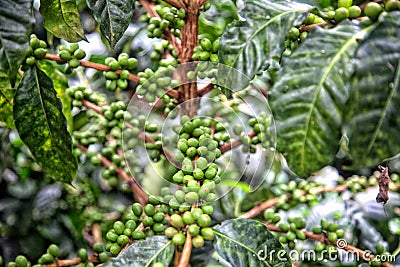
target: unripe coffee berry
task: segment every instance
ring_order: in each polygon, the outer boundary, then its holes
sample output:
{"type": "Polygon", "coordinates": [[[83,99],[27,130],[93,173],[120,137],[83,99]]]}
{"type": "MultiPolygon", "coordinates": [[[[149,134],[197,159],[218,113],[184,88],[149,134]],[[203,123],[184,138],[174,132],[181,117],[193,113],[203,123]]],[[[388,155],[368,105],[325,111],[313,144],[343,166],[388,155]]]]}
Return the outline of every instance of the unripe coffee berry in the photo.
{"type": "Polygon", "coordinates": [[[178,233],[173,236],[172,241],[175,245],[183,245],[185,243],[186,237],[183,233],[178,233]]]}

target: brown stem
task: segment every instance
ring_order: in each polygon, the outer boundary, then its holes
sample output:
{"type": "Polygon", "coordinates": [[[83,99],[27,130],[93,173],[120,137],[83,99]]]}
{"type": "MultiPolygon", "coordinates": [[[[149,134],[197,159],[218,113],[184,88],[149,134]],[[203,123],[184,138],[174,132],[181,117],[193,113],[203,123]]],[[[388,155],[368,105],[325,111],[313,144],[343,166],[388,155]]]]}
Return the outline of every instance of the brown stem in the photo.
{"type": "Polygon", "coordinates": [[[192,238],[190,234],[188,233],[186,233],[186,238],[182,253],[180,256],[180,258],[179,262],[177,266],[180,267],[187,267],[189,264],[190,257],[192,249],[192,238]]]}
{"type": "Polygon", "coordinates": [[[330,24],[327,22],[322,22],[320,23],[308,25],[302,25],[299,29],[300,32],[308,32],[315,28],[320,26],[324,26],[330,24]]]}
{"type": "MultiPolygon", "coordinates": [[[[241,145],[242,143],[241,137],[223,145],[218,149],[220,149],[222,153],[226,153],[226,152],[235,148],[241,145]]],[[[256,132],[253,132],[248,134],[248,136],[251,138],[255,137],[257,134],[256,132]]]]}
{"type": "MultiPolygon", "coordinates": [[[[181,52],[181,45],[169,29],[164,30],[164,32],[167,39],[172,45],[177,54],[180,54],[181,52]]],[[[154,4],[146,0],[139,0],[140,3],[144,8],[148,14],[152,17],[160,17],[156,11],[155,12],[154,4]]]]}
{"type": "MultiPolygon", "coordinates": [[[[263,211],[276,205],[279,200],[279,197],[275,197],[277,198],[270,199],[256,206],[247,212],[241,215],[240,217],[249,219],[257,216],[263,212],[263,211]]],[[[318,194],[328,192],[342,192],[348,189],[346,185],[339,185],[341,186],[332,187],[328,188],[323,186],[312,188],[310,191],[310,193],[318,194]]],[[[289,193],[287,193],[286,196],[289,200],[293,196],[289,193]]],[[[305,194],[304,190],[302,193],[305,194]]]]}
{"type": "MultiPolygon", "coordinates": [[[[324,234],[315,234],[311,232],[307,231],[303,231],[307,238],[310,239],[329,245],[332,245],[341,249],[343,249],[347,251],[352,251],[356,253],[360,259],[362,259],[366,261],[370,261],[371,259],[375,258],[375,256],[360,249],[350,245],[343,246],[336,241],[332,243],[330,242],[324,234]]],[[[282,233],[282,231],[278,226],[271,224],[265,222],[264,224],[267,228],[269,230],[274,232],[278,232],[282,233]]],[[[383,262],[381,266],[389,267],[393,267],[395,266],[387,262],[383,262]]]]}
{"type": "MultiPolygon", "coordinates": [[[[78,257],[76,258],[61,260],[56,260],[55,262],[48,264],[44,264],[40,266],[44,267],[59,267],[70,266],[74,266],[82,262],[81,258],[78,257]]],[[[88,262],[99,263],[98,257],[96,256],[92,256],[88,258],[88,262]]]]}
{"type": "MultiPolygon", "coordinates": [[[[85,67],[90,68],[96,69],[102,71],[110,71],[110,69],[108,66],[101,64],[83,60],[79,60],[81,66],[85,67]]],[[[67,63],[67,61],[63,60],[58,56],[53,54],[48,54],[50,53],[46,54],[44,58],[47,59],[55,61],[61,63],[67,63]]],[[[137,76],[131,73],[129,75],[129,80],[131,80],[137,83],[140,81],[140,77],[137,76]]],[[[118,74],[122,71],[120,70],[116,71],[114,72],[118,74]]]]}
{"type": "Polygon", "coordinates": [[[181,8],[185,9],[185,5],[181,2],[178,0],[165,0],[163,1],[177,8],[181,8]]]}
{"type": "Polygon", "coordinates": [[[215,88],[213,84],[209,83],[211,84],[208,84],[204,87],[198,90],[197,94],[200,98],[201,97],[205,95],[215,88]]]}
{"type": "MultiPolygon", "coordinates": [[[[100,154],[96,155],[100,160],[103,166],[110,168],[112,165],[116,170],[117,175],[128,184],[129,188],[134,192],[134,197],[136,201],[143,205],[147,204],[148,200],[148,196],[147,195],[132,175],[128,175],[122,168],[117,167],[111,162],[106,158],[100,154]]],[[[88,152],[88,148],[87,148],[80,144],[77,144],[78,148],[84,152],[88,152]]]]}
{"type": "MultiPolygon", "coordinates": [[[[268,200],[256,206],[247,212],[241,215],[240,217],[242,218],[246,218],[248,219],[253,218],[257,216],[263,212],[265,210],[276,205],[279,200],[279,197],[277,197],[268,200]]],[[[288,198],[292,196],[290,194],[286,194],[288,198]]]]}

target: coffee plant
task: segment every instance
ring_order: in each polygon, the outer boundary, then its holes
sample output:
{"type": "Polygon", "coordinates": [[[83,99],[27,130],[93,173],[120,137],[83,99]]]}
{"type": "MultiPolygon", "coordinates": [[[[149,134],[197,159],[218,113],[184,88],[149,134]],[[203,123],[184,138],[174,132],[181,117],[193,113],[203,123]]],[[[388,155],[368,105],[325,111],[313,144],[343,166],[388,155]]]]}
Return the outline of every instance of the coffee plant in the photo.
{"type": "Polygon", "coordinates": [[[400,106],[400,2],[396,0],[373,1],[353,0],[137,0],[63,0],[0,0],[0,185],[0,267],[114,266],[398,266],[400,250],[400,119],[396,111],[400,106]]]}

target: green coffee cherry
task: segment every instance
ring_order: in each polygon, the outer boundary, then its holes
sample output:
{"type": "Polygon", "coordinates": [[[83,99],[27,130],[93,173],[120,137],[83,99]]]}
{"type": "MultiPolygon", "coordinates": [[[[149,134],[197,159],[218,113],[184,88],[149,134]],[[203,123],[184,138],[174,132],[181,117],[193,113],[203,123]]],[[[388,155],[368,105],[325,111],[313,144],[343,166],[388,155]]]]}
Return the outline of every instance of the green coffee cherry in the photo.
{"type": "Polygon", "coordinates": [[[102,263],[106,262],[109,258],[108,254],[105,252],[101,252],[99,255],[99,259],[101,263],[102,263]]]}
{"type": "Polygon", "coordinates": [[[175,245],[183,245],[185,243],[186,237],[183,233],[178,233],[173,236],[172,241],[175,245]]]}
{"type": "Polygon", "coordinates": [[[315,226],[312,230],[313,233],[317,234],[321,234],[322,232],[322,228],[318,226],[316,228],[315,226]]]}
{"type": "Polygon", "coordinates": [[[34,50],[34,54],[37,59],[43,59],[45,56],[47,52],[48,51],[44,48],[38,48],[34,50]]]}
{"type": "Polygon", "coordinates": [[[144,232],[143,231],[135,230],[137,231],[133,231],[132,234],[132,238],[136,240],[145,239],[146,236],[144,232]]]}
{"type": "Polygon", "coordinates": [[[120,235],[117,239],[117,243],[122,246],[126,245],[129,241],[129,240],[128,236],[124,235],[120,235]]]}
{"type": "Polygon", "coordinates": [[[59,253],[59,247],[57,246],[58,245],[52,244],[48,247],[47,252],[48,253],[50,254],[54,257],[58,257],[59,253]]]}
{"type": "Polygon", "coordinates": [[[203,204],[201,207],[201,209],[205,215],[206,214],[211,215],[213,213],[214,209],[212,205],[210,204],[203,204]]]}
{"type": "Polygon", "coordinates": [[[192,213],[188,211],[187,211],[182,215],[182,219],[184,223],[184,224],[188,225],[192,225],[195,221],[195,219],[192,213]]]}
{"type": "Polygon", "coordinates": [[[343,20],[348,18],[349,17],[349,13],[348,9],[344,7],[341,7],[337,9],[336,8],[335,15],[334,17],[336,22],[339,22],[343,20]]]}
{"type": "Polygon", "coordinates": [[[209,215],[207,214],[202,214],[197,220],[198,225],[201,227],[208,227],[211,223],[211,219],[209,215]]]}
{"type": "Polygon", "coordinates": [[[146,217],[142,219],[142,222],[144,226],[152,226],[154,223],[154,221],[152,217],[146,217]]]}
{"type": "Polygon", "coordinates": [[[125,227],[124,223],[123,223],[120,221],[116,221],[115,223],[114,221],[113,228],[118,235],[121,235],[125,229],[125,227]]]}
{"type": "Polygon", "coordinates": [[[107,240],[114,242],[117,240],[118,236],[118,234],[116,234],[116,233],[112,231],[108,231],[106,235],[107,240]]]}
{"type": "Polygon", "coordinates": [[[199,197],[199,195],[195,192],[188,192],[185,196],[185,201],[191,205],[192,204],[193,204],[198,201],[199,197]]]}
{"type": "Polygon", "coordinates": [[[204,51],[208,51],[208,52],[212,51],[213,45],[211,41],[207,38],[203,38],[202,40],[201,38],[200,44],[204,51]]]}
{"type": "Polygon", "coordinates": [[[382,11],[382,6],[379,4],[375,2],[369,2],[366,6],[364,10],[365,15],[372,20],[376,20],[382,11]]]}
{"type": "Polygon", "coordinates": [[[194,224],[190,225],[189,225],[188,229],[188,233],[192,236],[197,236],[200,232],[200,227],[198,225],[194,224]]]}
{"type": "Polygon", "coordinates": [[[315,250],[317,253],[322,252],[325,248],[325,244],[321,243],[318,243],[315,248],[315,250]]]}
{"type": "Polygon", "coordinates": [[[283,232],[288,232],[289,230],[289,226],[288,225],[284,223],[280,223],[279,226],[280,230],[283,232]]]}
{"type": "Polygon", "coordinates": [[[338,0],[338,8],[342,7],[347,8],[351,7],[353,3],[352,4],[352,0],[338,0]]]}
{"type": "Polygon", "coordinates": [[[80,249],[79,249],[78,253],[78,257],[82,259],[81,260],[85,262],[85,260],[86,262],[88,258],[88,254],[86,249],[82,248],[80,249]]]}
{"type": "Polygon", "coordinates": [[[178,230],[176,228],[172,227],[167,227],[169,228],[166,228],[164,232],[165,236],[169,237],[167,238],[172,238],[174,235],[178,233],[178,230]]]}
{"type": "Polygon", "coordinates": [[[192,245],[196,248],[200,248],[204,246],[204,240],[203,236],[199,235],[195,236],[192,239],[192,245]]]}
{"type": "Polygon", "coordinates": [[[119,244],[118,243],[114,243],[114,245],[113,243],[110,249],[110,253],[113,255],[117,255],[121,250],[121,248],[119,244]]]}
{"type": "Polygon", "coordinates": [[[81,49],[79,49],[74,52],[74,56],[75,58],[81,60],[79,59],[83,59],[86,55],[85,51],[81,49]]]}
{"type": "Polygon", "coordinates": [[[72,58],[68,63],[71,68],[75,68],[79,66],[80,64],[79,60],[75,58],[72,58]]]}
{"type": "Polygon", "coordinates": [[[348,8],[349,14],[349,18],[353,19],[358,18],[361,16],[361,10],[359,6],[352,6],[348,8]]]}
{"type": "Polygon", "coordinates": [[[329,242],[333,243],[336,242],[337,238],[337,234],[333,232],[331,232],[328,234],[328,238],[329,242]]]}
{"type": "Polygon", "coordinates": [[[172,216],[171,214],[170,221],[171,225],[175,227],[175,228],[179,228],[183,227],[184,223],[183,224],[183,220],[181,216],[177,214],[173,214],[172,216]]]}
{"type": "Polygon", "coordinates": [[[201,236],[205,239],[203,240],[212,241],[214,238],[214,233],[212,229],[213,228],[206,227],[201,229],[201,236]]]}
{"type": "Polygon", "coordinates": [[[103,244],[99,242],[96,242],[93,246],[93,248],[94,252],[99,253],[103,252],[104,251],[103,244]]]}
{"type": "Polygon", "coordinates": [[[19,267],[24,267],[28,266],[28,261],[25,256],[21,255],[18,255],[15,260],[16,266],[19,267]]]}
{"type": "Polygon", "coordinates": [[[155,215],[155,209],[153,205],[152,204],[148,204],[144,207],[144,211],[147,216],[151,216],[151,217],[155,215]]]}
{"type": "Polygon", "coordinates": [[[397,0],[390,0],[385,2],[385,10],[389,12],[393,11],[398,10],[400,9],[400,2],[397,0]]]}

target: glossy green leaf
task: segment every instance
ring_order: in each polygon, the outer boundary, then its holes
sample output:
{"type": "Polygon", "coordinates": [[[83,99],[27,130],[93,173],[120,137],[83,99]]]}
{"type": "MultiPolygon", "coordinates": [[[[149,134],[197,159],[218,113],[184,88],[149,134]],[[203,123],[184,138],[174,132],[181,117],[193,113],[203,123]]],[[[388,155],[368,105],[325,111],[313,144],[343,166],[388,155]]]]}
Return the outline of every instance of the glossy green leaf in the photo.
{"type": "Polygon", "coordinates": [[[313,172],[332,162],[339,145],[340,130],[343,120],[343,113],[349,94],[349,83],[353,70],[352,58],[358,45],[358,39],[362,38],[366,32],[371,30],[372,26],[362,30],[354,23],[346,22],[332,29],[317,28],[291,56],[283,61],[283,68],[278,75],[278,80],[270,91],[270,102],[277,128],[278,150],[286,156],[289,166],[298,176],[306,178],[313,172]]]}
{"type": "MultiPolygon", "coordinates": [[[[245,7],[240,13],[241,20],[234,22],[227,27],[221,39],[219,55],[220,62],[236,69],[240,72],[246,75],[251,79],[259,72],[267,68],[271,63],[272,57],[280,57],[283,50],[283,46],[286,35],[290,28],[301,23],[311,6],[290,1],[248,0],[245,7]]],[[[232,85],[242,84],[239,81],[232,81],[232,85]]]]}
{"type": "Polygon", "coordinates": [[[35,21],[32,12],[32,5],[33,1],[29,0],[9,0],[5,1],[0,1],[0,71],[8,74],[12,86],[14,86],[18,70],[29,51],[29,36],[32,32],[34,21],[35,21]]]}
{"type": "Polygon", "coordinates": [[[144,240],[135,242],[131,245],[117,257],[101,265],[103,267],[151,267],[156,262],[161,262],[167,267],[173,259],[175,247],[172,243],[167,237],[163,236],[153,236],[147,238],[144,240]]]}
{"type": "Polygon", "coordinates": [[[71,105],[71,99],[65,92],[68,87],[68,80],[65,74],[55,67],[50,61],[43,60],[39,62],[40,69],[48,75],[51,79],[53,81],[54,87],[57,93],[58,98],[60,98],[62,102],[62,109],[63,113],[66,118],[69,132],[73,132],[73,119],[71,105]]]}
{"type": "Polygon", "coordinates": [[[105,36],[112,48],[114,48],[117,43],[121,38],[129,25],[133,15],[133,8],[132,1],[122,0],[88,0],[88,6],[92,11],[94,15],[100,22],[100,29],[103,35],[105,36]]]}
{"type": "Polygon", "coordinates": [[[356,65],[355,72],[352,82],[352,93],[351,98],[347,106],[348,110],[347,124],[345,130],[349,139],[349,152],[353,162],[353,167],[368,166],[376,166],[384,160],[400,153],[400,119],[398,112],[400,104],[400,12],[391,12],[381,17],[376,28],[371,33],[360,45],[355,56],[356,65]]]}
{"type": "Polygon", "coordinates": [[[21,138],[28,147],[45,172],[56,181],[70,182],[74,179],[77,169],[77,162],[71,151],[72,147],[72,140],[67,130],[65,117],[62,112],[61,102],[57,97],[52,81],[47,75],[36,66],[34,66],[26,71],[20,83],[14,98],[14,103],[13,112],[16,126],[21,138]]]}
{"type": "Polygon", "coordinates": [[[57,37],[61,38],[69,42],[77,42],[81,40],[86,40],[78,10],[75,0],[41,0],[40,8],[40,12],[44,19],[44,27],[50,32],[57,37]]]}
{"type": "Polygon", "coordinates": [[[233,266],[238,267],[245,267],[250,266],[254,267],[261,266],[278,266],[282,267],[291,266],[290,258],[285,250],[274,235],[261,223],[257,221],[242,218],[224,221],[221,225],[214,227],[215,233],[215,248],[219,255],[233,266]]]}

